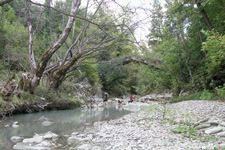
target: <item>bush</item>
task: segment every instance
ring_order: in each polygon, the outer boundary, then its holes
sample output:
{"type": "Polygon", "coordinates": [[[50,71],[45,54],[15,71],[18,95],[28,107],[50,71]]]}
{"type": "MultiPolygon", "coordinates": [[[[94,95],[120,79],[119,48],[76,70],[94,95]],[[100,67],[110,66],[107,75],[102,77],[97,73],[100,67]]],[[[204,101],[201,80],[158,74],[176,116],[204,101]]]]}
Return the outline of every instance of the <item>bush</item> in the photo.
{"type": "Polygon", "coordinates": [[[204,89],[204,90],[201,95],[200,98],[202,100],[212,100],[213,98],[213,93],[211,93],[207,90],[204,89]]]}
{"type": "MultiPolygon", "coordinates": [[[[28,92],[21,92],[20,97],[21,95],[22,100],[33,101],[37,101],[41,100],[39,97],[33,94],[31,94],[28,92]]],[[[15,99],[14,97],[13,100],[15,99]]]]}
{"type": "Polygon", "coordinates": [[[172,98],[172,102],[178,102],[188,100],[199,100],[202,93],[203,92],[195,92],[197,93],[193,93],[179,97],[174,97],[172,98]]]}
{"type": "Polygon", "coordinates": [[[75,97],[69,96],[65,93],[62,93],[61,95],[62,99],[70,101],[75,103],[76,107],[80,107],[82,105],[81,101],[77,98],[75,97]]]}
{"type": "Polygon", "coordinates": [[[217,94],[220,98],[221,99],[225,99],[225,83],[222,88],[222,86],[220,86],[215,88],[217,94]]]}
{"type": "Polygon", "coordinates": [[[42,86],[38,86],[35,90],[35,95],[37,95],[37,96],[46,98],[46,100],[54,100],[58,99],[57,95],[51,91],[47,88],[42,86]]]}

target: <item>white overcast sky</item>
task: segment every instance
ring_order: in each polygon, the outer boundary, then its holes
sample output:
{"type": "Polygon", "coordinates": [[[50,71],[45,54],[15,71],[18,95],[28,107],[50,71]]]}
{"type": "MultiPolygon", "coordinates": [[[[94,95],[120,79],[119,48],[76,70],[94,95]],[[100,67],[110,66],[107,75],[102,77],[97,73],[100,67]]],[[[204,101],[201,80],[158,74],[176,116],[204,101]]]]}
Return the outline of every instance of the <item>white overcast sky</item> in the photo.
{"type": "MultiPolygon", "coordinates": [[[[142,9],[138,9],[138,16],[134,18],[137,20],[138,20],[147,18],[140,27],[136,30],[135,35],[135,36],[138,41],[143,40],[145,44],[146,42],[147,44],[147,39],[146,37],[149,32],[148,28],[149,28],[151,24],[150,21],[147,16],[149,15],[148,12],[147,12],[142,9]]],[[[153,3],[154,0],[116,0],[116,2],[123,6],[128,5],[131,7],[140,8],[148,8],[148,10],[151,6],[150,3],[153,3]]],[[[33,0],[33,1],[41,3],[44,3],[45,0],[33,0]]],[[[86,0],[82,0],[84,6],[86,4],[86,0]]],[[[164,0],[160,0],[163,5],[164,0]]],[[[52,0],[53,2],[53,3],[57,1],[58,0],[52,0]]]]}

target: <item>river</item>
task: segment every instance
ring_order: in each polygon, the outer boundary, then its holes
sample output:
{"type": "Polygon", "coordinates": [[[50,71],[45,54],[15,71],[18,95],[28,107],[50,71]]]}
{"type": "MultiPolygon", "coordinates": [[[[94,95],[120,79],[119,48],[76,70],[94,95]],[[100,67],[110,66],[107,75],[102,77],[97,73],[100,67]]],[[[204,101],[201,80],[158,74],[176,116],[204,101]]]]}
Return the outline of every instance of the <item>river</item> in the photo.
{"type": "Polygon", "coordinates": [[[121,117],[129,113],[129,111],[125,110],[121,107],[116,107],[113,105],[109,105],[106,107],[101,107],[93,109],[78,109],[58,111],[50,111],[28,114],[23,114],[11,116],[12,117],[1,118],[0,123],[0,150],[12,150],[15,144],[9,139],[13,136],[18,136],[24,138],[29,138],[36,134],[46,133],[46,132],[50,131],[57,134],[61,137],[60,144],[64,145],[68,142],[64,135],[69,135],[74,132],[82,132],[87,128],[91,128],[95,122],[107,120],[116,119],[121,117]],[[47,122],[54,123],[49,126],[45,126],[42,122],[47,122]],[[14,122],[18,122],[17,124],[14,122]]]}

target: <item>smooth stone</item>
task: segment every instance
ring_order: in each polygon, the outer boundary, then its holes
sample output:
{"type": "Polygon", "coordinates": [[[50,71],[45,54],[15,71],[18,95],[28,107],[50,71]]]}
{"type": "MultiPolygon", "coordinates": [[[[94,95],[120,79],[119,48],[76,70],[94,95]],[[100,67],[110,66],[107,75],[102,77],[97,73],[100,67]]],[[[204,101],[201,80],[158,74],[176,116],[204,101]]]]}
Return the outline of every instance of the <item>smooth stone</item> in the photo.
{"type": "Polygon", "coordinates": [[[76,137],[69,137],[67,141],[68,141],[68,144],[70,144],[74,143],[78,141],[76,137]]]}
{"type": "Polygon", "coordinates": [[[41,125],[46,126],[50,126],[55,123],[49,121],[45,121],[41,123],[43,124],[41,125]]]}
{"type": "Polygon", "coordinates": [[[38,146],[34,146],[28,145],[24,143],[18,143],[12,147],[14,148],[12,149],[17,150],[50,150],[52,149],[48,147],[38,146]]]}
{"type": "Polygon", "coordinates": [[[20,142],[24,139],[23,138],[18,136],[12,136],[10,139],[11,141],[15,143],[20,142]]]}
{"type": "MultiPolygon", "coordinates": [[[[35,146],[40,146],[49,147],[53,146],[52,142],[50,141],[45,140],[40,143],[35,146]]],[[[55,147],[55,144],[54,145],[55,147]]]]}
{"type": "Polygon", "coordinates": [[[75,136],[79,134],[78,132],[74,132],[70,135],[73,136],[75,136]]]}
{"type": "Polygon", "coordinates": [[[206,134],[212,134],[222,131],[224,129],[221,127],[216,127],[205,131],[206,134]]]}
{"type": "Polygon", "coordinates": [[[225,132],[221,132],[216,135],[219,137],[225,137],[225,132]]]}
{"type": "Polygon", "coordinates": [[[225,122],[221,122],[220,125],[221,126],[225,127],[225,122]]]}
{"type": "Polygon", "coordinates": [[[84,144],[79,146],[78,145],[77,150],[86,150],[91,149],[92,146],[89,144],[84,144]]]}
{"type": "Polygon", "coordinates": [[[23,140],[23,143],[41,143],[42,142],[44,138],[41,136],[35,136],[32,138],[28,138],[23,140]]]}
{"type": "Polygon", "coordinates": [[[217,120],[208,122],[209,123],[212,125],[216,125],[215,126],[219,125],[220,120],[219,122],[219,120],[217,120]]]}
{"type": "Polygon", "coordinates": [[[14,122],[12,125],[13,128],[18,128],[19,127],[18,122],[14,122]]]}
{"type": "Polygon", "coordinates": [[[48,132],[43,135],[44,140],[45,139],[54,139],[58,138],[58,135],[50,131],[48,132]]]}
{"type": "Polygon", "coordinates": [[[225,143],[224,143],[220,145],[221,148],[225,148],[225,143]]]}
{"type": "Polygon", "coordinates": [[[202,129],[207,128],[211,126],[210,124],[201,124],[195,128],[200,129],[202,129]]]}

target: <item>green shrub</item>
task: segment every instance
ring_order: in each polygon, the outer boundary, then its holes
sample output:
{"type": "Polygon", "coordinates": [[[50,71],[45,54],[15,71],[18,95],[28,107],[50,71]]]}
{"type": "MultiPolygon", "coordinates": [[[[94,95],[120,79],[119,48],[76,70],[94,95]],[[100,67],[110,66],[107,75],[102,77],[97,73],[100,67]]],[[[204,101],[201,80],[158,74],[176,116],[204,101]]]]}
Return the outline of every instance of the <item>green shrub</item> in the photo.
{"type": "Polygon", "coordinates": [[[42,86],[38,86],[35,90],[35,95],[40,96],[38,97],[43,97],[47,100],[57,100],[58,98],[56,94],[51,91],[47,88],[42,86]]]}
{"type": "Polygon", "coordinates": [[[186,95],[184,95],[180,97],[174,97],[170,100],[173,102],[177,102],[189,100],[199,100],[202,93],[203,92],[195,92],[197,93],[193,93],[186,95]]]}
{"type": "Polygon", "coordinates": [[[209,92],[209,91],[204,89],[204,90],[201,95],[200,98],[202,100],[212,100],[213,98],[213,93],[209,92]]]}
{"type": "Polygon", "coordinates": [[[220,86],[215,88],[217,94],[220,98],[221,99],[225,99],[225,83],[222,88],[222,86],[220,86]]]}
{"type": "Polygon", "coordinates": [[[58,98],[56,94],[50,91],[47,91],[49,92],[45,95],[43,96],[47,99],[45,100],[57,100],[58,98]]]}
{"type": "Polygon", "coordinates": [[[45,87],[41,86],[37,86],[37,87],[34,92],[34,94],[41,97],[45,97],[49,92],[49,89],[45,87]]]}
{"type": "MultiPolygon", "coordinates": [[[[21,95],[20,95],[22,99],[20,100],[33,101],[37,101],[41,100],[39,97],[33,94],[31,94],[28,92],[22,92],[21,95]]],[[[14,100],[16,99],[14,98],[13,98],[14,100]]]]}

